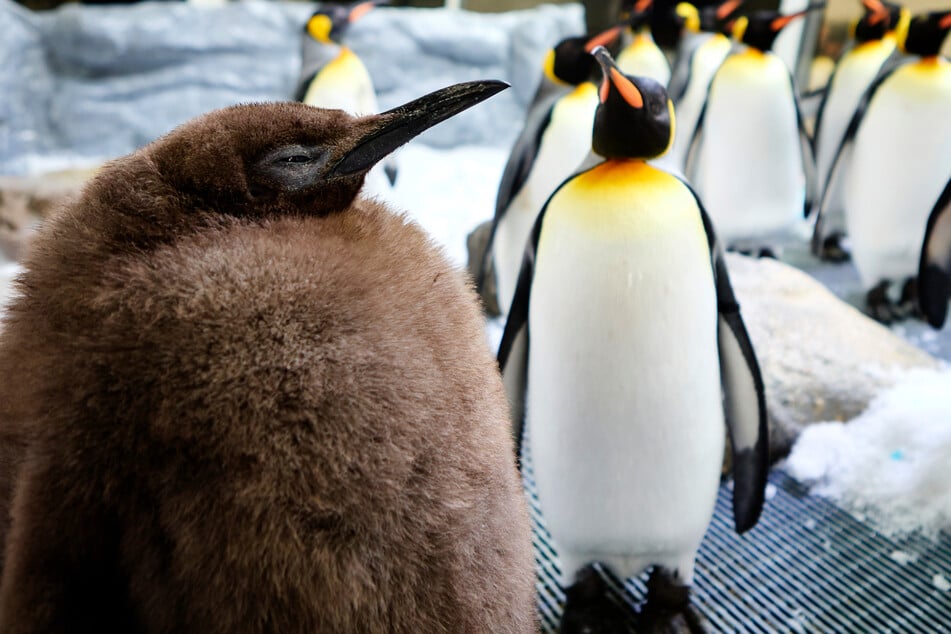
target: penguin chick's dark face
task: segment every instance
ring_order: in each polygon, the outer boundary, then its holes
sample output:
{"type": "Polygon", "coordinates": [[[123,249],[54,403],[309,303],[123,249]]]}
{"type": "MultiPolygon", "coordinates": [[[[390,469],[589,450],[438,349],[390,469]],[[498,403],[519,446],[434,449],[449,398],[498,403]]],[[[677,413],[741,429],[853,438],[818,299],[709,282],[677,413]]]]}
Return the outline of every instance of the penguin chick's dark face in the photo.
{"type": "Polygon", "coordinates": [[[355,198],[369,169],[393,150],[430,127],[491,96],[508,86],[502,81],[478,81],[447,87],[381,114],[355,118],[342,111],[317,108],[298,103],[261,104],[236,106],[212,112],[177,129],[143,150],[157,167],[164,182],[181,195],[189,197],[195,206],[233,215],[260,215],[292,213],[323,215],[344,209],[355,198]]]}
{"type": "Polygon", "coordinates": [[[903,46],[905,52],[923,57],[933,57],[939,54],[945,40],[951,30],[951,11],[940,11],[916,16],[911,20],[903,46]]]}
{"type": "Polygon", "coordinates": [[[663,86],[652,78],[623,75],[605,48],[599,47],[594,52],[603,74],[599,92],[600,102],[596,111],[593,130],[592,149],[599,155],[609,159],[647,159],[659,156],[666,152],[673,138],[674,118],[673,107],[663,86]]]}

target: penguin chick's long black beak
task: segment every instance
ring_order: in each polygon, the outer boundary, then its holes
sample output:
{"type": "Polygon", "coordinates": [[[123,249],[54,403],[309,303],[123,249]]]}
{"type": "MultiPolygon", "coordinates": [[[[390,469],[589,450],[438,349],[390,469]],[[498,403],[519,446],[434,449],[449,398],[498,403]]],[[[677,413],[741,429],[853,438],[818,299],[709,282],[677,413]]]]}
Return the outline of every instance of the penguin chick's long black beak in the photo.
{"type": "Polygon", "coordinates": [[[508,83],[496,79],[456,84],[436,91],[374,117],[379,123],[370,128],[368,133],[329,170],[328,177],[344,176],[366,171],[391,152],[429,128],[483,101],[509,87],[508,83]]]}

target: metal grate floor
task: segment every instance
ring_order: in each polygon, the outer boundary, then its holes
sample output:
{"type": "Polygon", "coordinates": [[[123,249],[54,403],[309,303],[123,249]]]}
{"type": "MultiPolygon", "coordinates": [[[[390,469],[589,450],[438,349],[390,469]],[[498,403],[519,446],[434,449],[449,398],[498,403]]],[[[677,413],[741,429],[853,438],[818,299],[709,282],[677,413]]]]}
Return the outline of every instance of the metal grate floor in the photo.
{"type": "MultiPolygon", "coordinates": [[[[713,520],[699,552],[692,601],[710,632],[889,632],[934,633],[951,632],[951,591],[940,591],[933,581],[938,574],[951,579],[951,536],[944,533],[937,542],[918,537],[895,541],[885,537],[822,498],[809,496],[803,487],[779,470],[769,477],[776,493],[768,500],[758,525],[742,537],[733,531],[730,486],[721,486],[713,520]]],[[[539,613],[542,632],[556,632],[565,598],[558,581],[559,562],[536,498],[529,446],[524,443],[523,476],[533,516],[539,613]]],[[[623,582],[602,570],[617,600],[629,608],[632,619],[645,598],[647,574],[623,582]]]]}

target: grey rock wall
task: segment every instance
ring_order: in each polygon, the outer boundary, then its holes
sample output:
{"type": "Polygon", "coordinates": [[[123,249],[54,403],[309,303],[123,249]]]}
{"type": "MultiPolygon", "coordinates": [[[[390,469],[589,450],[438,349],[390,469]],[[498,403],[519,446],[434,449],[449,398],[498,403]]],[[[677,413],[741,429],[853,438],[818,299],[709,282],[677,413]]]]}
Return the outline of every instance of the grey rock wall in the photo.
{"type": "MultiPolygon", "coordinates": [[[[8,0],[0,0],[0,174],[23,174],[91,162],[127,153],[207,110],[243,102],[293,99],[299,74],[301,29],[316,5],[307,3],[243,2],[205,8],[183,3],[145,3],[109,6],[65,5],[52,12],[32,13],[8,0]]],[[[439,147],[464,143],[509,144],[517,133],[523,112],[534,91],[544,51],[563,37],[583,32],[583,7],[570,4],[499,14],[485,14],[437,9],[379,8],[352,26],[347,43],[362,57],[378,88],[380,107],[386,109],[453,82],[495,77],[513,83],[513,88],[461,116],[426,133],[420,140],[439,147]]]]}

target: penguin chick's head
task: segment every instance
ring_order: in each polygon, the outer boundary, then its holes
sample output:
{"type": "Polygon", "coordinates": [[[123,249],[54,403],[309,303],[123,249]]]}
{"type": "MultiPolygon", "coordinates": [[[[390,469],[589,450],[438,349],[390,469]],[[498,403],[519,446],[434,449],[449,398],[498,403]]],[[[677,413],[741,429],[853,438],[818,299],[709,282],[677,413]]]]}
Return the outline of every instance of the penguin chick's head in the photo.
{"type": "Polygon", "coordinates": [[[193,207],[232,215],[263,216],[286,213],[324,215],[345,209],[357,195],[370,168],[390,152],[428,128],[464,110],[508,87],[504,82],[490,80],[457,84],[434,92],[389,111],[364,117],[353,117],[340,110],[316,108],[299,103],[256,104],[234,106],[209,113],[182,126],[142,150],[158,170],[161,180],[180,196],[187,197],[193,207]]]}
{"type": "Polygon", "coordinates": [[[811,11],[823,8],[825,3],[810,5],[802,11],[786,15],[770,10],[764,10],[756,11],[746,16],[737,19],[733,28],[733,35],[734,39],[762,52],[769,51],[780,31],[791,22],[811,11]]]}
{"type": "Polygon", "coordinates": [[[589,52],[598,46],[607,46],[616,41],[622,29],[619,25],[592,36],[583,36],[567,38],[561,41],[552,49],[547,54],[544,65],[544,71],[547,78],[554,83],[575,86],[579,85],[591,78],[597,64],[589,52]]]}
{"type": "Polygon", "coordinates": [[[908,26],[907,34],[901,44],[905,52],[923,57],[934,57],[938,55],[951,28],[951,10],[944,10],[914,16],[908,26]]]}
{"type": "Polygon", "coordinates": [[[305,29],[309,35],[319,42],[327,44],[334,43],[339,43],[350,24],[361,18],[375,6],[379,4],[384,4],[389,0],[372,0],[351,5],[343,4],[324,3],[311,17],[308,21],[305,29]]]}
{"type": "Polygon", "coordinates": [[[592,51],[601,68],[603,76],[599,91],[600,101],[596,111],[593,130],[592,149],[599,155],[609,159],[647,159],[659,156],[667,151],[673,139],[674,119],[673,106],[663,86],[651,78],[625,75],[619,70],[609,52],[602,46],[592,51]]]}

